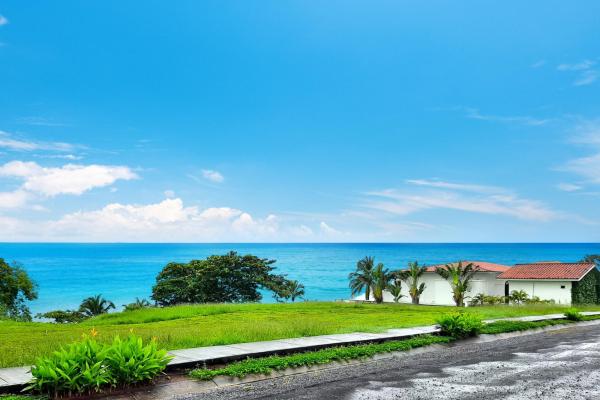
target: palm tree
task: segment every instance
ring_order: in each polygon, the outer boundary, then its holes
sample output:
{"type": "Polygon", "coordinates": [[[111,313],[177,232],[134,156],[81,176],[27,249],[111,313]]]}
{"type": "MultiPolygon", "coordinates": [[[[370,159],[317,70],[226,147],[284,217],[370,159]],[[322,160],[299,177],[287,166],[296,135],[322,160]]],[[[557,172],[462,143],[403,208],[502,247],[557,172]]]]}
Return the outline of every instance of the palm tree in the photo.
{"type": "Polygon", "coordinates": [[[402,281],[399,279],[393,279],[391,283],[388,285],[387,289],[393,297],[394,298],[394,302],[399,302],[400,298],[404,297],[405,296],[401,294],[401,285],[402,281]]]}
{"type": "Polygon", "coordinates": [[[114,303],[110,301],[103,298],[102,295],[97,295],[95,296],[89,297],[83,300],[80,306],[79,310],[87,316],[89,317],[98,315],[106,313],[111,309],[115,309],[114,303]]]}
{"type": "Polygon", "coordinates": [[[470,263],[465,266],[463,266],[462,262],[452,264],[448,264],[443,267],[437,267],[436,272],[445,279],[449,281],[453,294],[453,299],[458,307],[463,307],[466,293],[470,290],[470,282],[474,276],[478,269],[473,263],[470,263]]]}
{"type": "Polygon", "coordinates": [[[299,282],[297,280],[293,280],[288,283],[287,291],[289,292],[287,294],[292,302],[295,302],[296,298],[301,298],[305,295],[305,290],[304,285],[303,285],[299,282]]]}
{"type": "Polygon", "coordinates": [[[372,288],[373,296],[377,304],[383,303],[383,294],[384,290],[388,288],[391,280],[394,278],[394,274],[389,272],[389,270],[385,268],[383,263],[379,263],[373,271],[372,278],[373,276],[372,288]]]}
{"type": "Polygon", "coordinates": [[[352,296],[355,296],[365,290],[365,300],[369,301],[373,280],[374,258],[368,256],[357,262],[356,271],[349,274],[349,285],[352,291],[352,296]]]}
{"type": "Polygon", "coordinates": [[[419,304],[420,296],[423,292],[425,288],[425,283],[419,283],[421,277],[426,270],[426,267],[419,266],[417,261],[413,262],[409,262],[407,270],[399,271],[398,274],[400,279],[404,281],[408,286],[408,291],[411,298],[413,304],[419,304]]]}
{"type": "Polygon", "coordinates": [[[123,304],[124,310],[125,311],[131,311],[149,307],[151,307],[151,303],[148,300],[144,299],[139,299],[137,296],[135,302],[124,305],[123,304]]]}

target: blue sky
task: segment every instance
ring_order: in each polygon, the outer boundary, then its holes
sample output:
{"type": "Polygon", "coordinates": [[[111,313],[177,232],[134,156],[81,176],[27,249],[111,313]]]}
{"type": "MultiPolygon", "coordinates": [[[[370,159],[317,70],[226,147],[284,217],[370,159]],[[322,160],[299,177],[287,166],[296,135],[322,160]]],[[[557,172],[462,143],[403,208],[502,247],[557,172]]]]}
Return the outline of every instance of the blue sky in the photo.
{"type": "Polygon", "coordinates": [[[580,241],[600,241],[600,31],[598,2],[506,2],[292,1],[177,1],[36,2],[36,6],[8,0],[0,6],[0,241],[262,241],[511,242],[580,241]]]}

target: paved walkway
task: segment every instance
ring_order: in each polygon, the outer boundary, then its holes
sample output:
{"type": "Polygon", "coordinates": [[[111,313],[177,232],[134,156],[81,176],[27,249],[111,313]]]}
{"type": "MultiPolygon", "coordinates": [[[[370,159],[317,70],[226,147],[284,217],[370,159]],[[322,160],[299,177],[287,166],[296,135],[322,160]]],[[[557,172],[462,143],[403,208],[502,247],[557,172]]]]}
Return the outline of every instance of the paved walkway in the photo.
{"type": "MultiPolygon", "coordinates": [[[[419,335],[436,333],[441,330],[435,325],[398,329],[390,329],[383,333],[357,333],[326,335],[246,343],[175,350],[169,352],[174,358],[169,364],[168,369],[226,362],[243,359],[250,357],[264,356],[278,353],[295,352],[344,345],[404,339],[419,335]]],[[[0,368],[0,392],[23,386],[31,380],[30,367],[0,368]]],[[[564,314],[547,314],[549,315],[498,319],[484,321],[489,322],[501,320],[536,321],[559,319],[564,319],[564,314]]],[[[600,312],[582,312],[583,315],[600,315],[600,312]]]]}

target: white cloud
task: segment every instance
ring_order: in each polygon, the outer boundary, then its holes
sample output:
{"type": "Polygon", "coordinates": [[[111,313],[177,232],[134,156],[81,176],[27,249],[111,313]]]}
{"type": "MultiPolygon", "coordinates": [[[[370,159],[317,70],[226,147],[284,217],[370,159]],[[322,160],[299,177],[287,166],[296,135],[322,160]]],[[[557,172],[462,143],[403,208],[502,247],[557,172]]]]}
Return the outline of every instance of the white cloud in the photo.
{"type": "Polygon", "coordinates": [[[446,189],[468,191],[479,193],[491,193],[504,192],[505,189],[493,186],[469,184],[446,182],[438,180],[410,179],[405,182],[413,185],[423,186],[446,189]]]}
{"type": "MultiPolygon", "coordinates": [[[[525,220],[548,221],[558,218],[561,214],[552,210],[539,201],[521,198],[505,189],[488,186],[461,184],[454,184],[446,182],[437,182],[436,186],[447,190],[428,190],[416,193],[412,190],[401,191],[392,189],[368,193],[370,198],[365,205],[369,208],[397,215],[407,215],[427,209],[446,209],[457,210],[466,212],[509,216],[525,220]]],[[[412,180],[408,182],[421,182],[421,180],[412,180]]]]}
{"type": "Polygon", "coordinates": [[[341,232],[327,224],[326,222],[322,221],[321,222],[319,226],[321,233],[322,233],[326,236],[337,236],[341,235],[342,232],[341,232]]]}
{"type": "Polygon", "coordinates": [[[537,118],[530,116],[502,116],[486,114],[481,114],[478,109],[472,108],[467,108],[462,108],[466,113],[466,118],[488,121],[504,123],[508,123],[519,124],[530,126],[540,126],[549,123],[552,119],[543,119],[537,118]]]}
{"type": "Polygon", "coordinates": [[[586,121],[575,128],[575,136],[573,142],[584,146],[592,150],[592,154],[584,157],[574,159],[569,161],[560,169],[566,171],[578,174],[591,183],[600,183],[600,120],[586,121]]]}
{"type": "Polygon", "coordinates": [[[61,167],[43,167],[34,162],[13,161],[0,166],[0,176],[20,178],[24,181],[21,189],[51,197],[61,194],[79,195],[96,187],[110,186],[118,180],[127,180],[136,179],[137,175],[127,167],[121,166],[91,165],[84,165],[68,164],[61,167]]]}
{"type": "Polygon", "coordinates": [[[568,183],[560,183],[556,185],[557,188],[562,191],[571,192],[576,191],[582,189],[582,186],[574,184],[568,183]]]}
{"type": "Polygon", "coordinates": [[[7,18],[2,15],[0,15],[0,26],[2,26],[8,24],[8,22],[9,22],[7,18]]]}
{"type": "Polygon", "coordinates": [[[220,183],[224,181],[224,177],[220,172],[213,170],[208,169],[204,169],[201,171],[203,178],[216,183],[220,183]]]}
{"type": "Polygon", "coordinates": [[[175,192],[172,190],[165,190],[164,193],[165,197],[168,198],[174,198],[175,196],[175,192]]]}
{"type": "Polygon", "coordinates": [[[17,139],[7,132],[0,130],[0,148],[4,148],[8,150],[26,152],[43,150],[41,151],[58,151],[65,152],[74,150],[75,146],[68,143],[58,142],[41,142],[17,139]]]}
{"type": "Polygon", "coordinates": [[[577,76],[573,83],[574,86],[582,86],[589,85],[593,83],[597,80],[600,74],[596,67],[597,62],[589,60],[585,60],[579,63],[569,64],[561,64],[557,66],[557,70],[564,72],[573,72],[577,73],[577,76]]]}
{"type": "Polygon", "coordinates": [[[26,191],[20,190],[9,192],[0,192],[0,209],[5,209],[20,208],[26,205],[26,204],[29,199],[30,195],[26,191]]]}

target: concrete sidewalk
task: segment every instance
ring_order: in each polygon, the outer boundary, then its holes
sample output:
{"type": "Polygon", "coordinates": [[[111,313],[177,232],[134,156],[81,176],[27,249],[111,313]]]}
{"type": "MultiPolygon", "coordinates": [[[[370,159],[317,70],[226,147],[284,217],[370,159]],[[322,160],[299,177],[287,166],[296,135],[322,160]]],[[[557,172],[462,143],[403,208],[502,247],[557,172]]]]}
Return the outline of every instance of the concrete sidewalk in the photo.
{"type": "MultiPolygon", "coordinates": [[[[437,333],[441,330],[435,325],[399,329],[390,329],[383,333],[361,333],[337,334],[246,343],[175,350],[168,352],[174,357],[169,364],[168,369],[172,369],[228,362],[253,357],[304,351],[336,346],[404,339],[420,335],[437,333]]],[[[0,368],[0,393],[21,388],[31,380],[30,367],[0,368]]],[[[547,315],[497,319],[484,321],[487,323],[501,320],[518,321],[536,321],[564,319],[564,314],[549,314],[547,315]]],[[[586,316],[600,315],[600,312],[581,312],[586,316]]]]}

